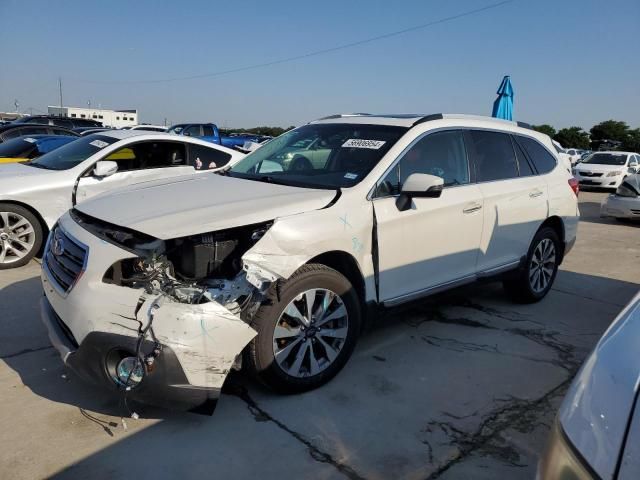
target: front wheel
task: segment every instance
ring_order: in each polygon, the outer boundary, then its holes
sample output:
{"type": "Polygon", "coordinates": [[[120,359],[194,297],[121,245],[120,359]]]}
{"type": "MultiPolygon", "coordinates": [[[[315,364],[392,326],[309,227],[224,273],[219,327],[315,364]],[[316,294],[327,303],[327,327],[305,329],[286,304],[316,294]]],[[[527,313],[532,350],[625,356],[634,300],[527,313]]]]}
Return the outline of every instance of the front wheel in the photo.
{"type": "Polygon", "coordinates": [[[0,203],[0,270],[14,268],[22,266],[28,263],[35,255],[39,250],[42,244],[43,236],[42,226],[36,217],[28,210],[21,206],[12,204],[0,203]]]}
{"type": "Polygon", "coordinates": [[[551,288],[555,279],[560,261],[561,247],[560,241],[555,230],[549,227],[544,227],[536,233],[528,251],[525,267],[520,270],[516,277],[504,280],[503,284],[506,291],[512,299],[520,303],[531,303],[536,302],[544,298],[551,288]]]}
{"type": "Polygon", "coordinates": [[[269,292],[269,300],[259,308],[250,324],[258,333],[245,351],[245,364],[263,383],[277,391],[285,393],[301,392],[319,387],[335,376],[343,367],[353,352],[360,328],[361,314],[358,296],[349,281],[337,271],[321,264],[310,264],[302,267],[290,278],[269,292]]]}

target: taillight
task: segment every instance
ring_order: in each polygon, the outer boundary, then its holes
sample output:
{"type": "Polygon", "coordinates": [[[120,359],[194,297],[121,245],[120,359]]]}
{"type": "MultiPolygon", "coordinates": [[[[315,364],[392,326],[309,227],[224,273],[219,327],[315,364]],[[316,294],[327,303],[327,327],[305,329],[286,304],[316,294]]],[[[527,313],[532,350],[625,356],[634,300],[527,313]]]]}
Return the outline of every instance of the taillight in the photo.
{"type": "Polygon", "coordinates": [[[569,185],[577,197],[579,194],[579,181],[575,178],[573,177],[568,180],[569,185]]]}

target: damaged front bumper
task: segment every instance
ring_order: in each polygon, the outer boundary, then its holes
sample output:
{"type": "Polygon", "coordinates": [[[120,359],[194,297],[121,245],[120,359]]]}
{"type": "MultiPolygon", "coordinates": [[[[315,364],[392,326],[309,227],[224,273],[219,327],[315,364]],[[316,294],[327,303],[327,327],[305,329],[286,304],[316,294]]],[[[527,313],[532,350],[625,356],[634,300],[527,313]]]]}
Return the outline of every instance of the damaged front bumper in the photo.
{"type": "Polygon", "coordinates": [[[58,227],[68,242],[76,242],[85,248],[88,260],[73,287],[61,292],[55,277],[47,268],[43,268],[41,277],[45,295],[41,302],[41,316],[53,345],[60,353],[64,363],[86,380],[126,394],[130,398],[158,406],[182,409],[192,409],[202,406],[215,404],[228,373],[245,346],[257,333],[237,316],[215,301],[199,304],[184,304],[168,298],[144,294],[141,290],[104,283],[102,279],[105,272],[115,262],[133,254],[92,235],[77,224],[67,214],[61,218],[58,227]],[[145,365],[144,379],[136,386],[125,389],[114,373],[114,362],[128,355],[132,356],[139,352],[145,355],[157,348],[160,352],[151,365],[145,365]],[[141,336],[141,331],[152,322],[153,337],[146,335],[141,336]]]}

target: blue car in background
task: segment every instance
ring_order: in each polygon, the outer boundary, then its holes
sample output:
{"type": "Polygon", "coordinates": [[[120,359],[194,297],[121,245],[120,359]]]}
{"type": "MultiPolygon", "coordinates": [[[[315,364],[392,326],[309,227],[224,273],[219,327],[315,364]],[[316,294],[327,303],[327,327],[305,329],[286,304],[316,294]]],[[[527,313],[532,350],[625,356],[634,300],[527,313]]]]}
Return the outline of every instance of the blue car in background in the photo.
{"type": "Polygon", "coordinates": [[[216,124],[210,123],[186,123],[173,125],[166,131],[171,134],[191,136],[220,145],[230,148],[242,148],[245,142],[249,141],[259,143],[265,138],[261,135],[245,134],[234,134],[227,136],[221,134],[216,124]]]}
{"type": "Polygon", "coordinates": [[[22,162],[36,158],[40,156],[79,138],[78,136],[54,135],[48,135],[40,134],[36,135],[24,136],[9,140],[0,145],[0,163],[11,163],[22,162]]]}

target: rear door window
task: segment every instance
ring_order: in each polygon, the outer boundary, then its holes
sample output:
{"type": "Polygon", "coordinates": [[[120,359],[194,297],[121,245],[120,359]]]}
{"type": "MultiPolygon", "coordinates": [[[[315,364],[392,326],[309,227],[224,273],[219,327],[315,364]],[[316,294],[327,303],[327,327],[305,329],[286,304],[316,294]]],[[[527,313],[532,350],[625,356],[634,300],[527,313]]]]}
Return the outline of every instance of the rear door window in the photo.
{"type": "Polygon", "coordinates": [[[115,161],[118,165],[118,172],[182,166],[186,165],[186,157],[184,144],[175,142],[142,142],[124,147],[108,155],[104,160],[115,161]]]}
{"type": "Polygon", "coordinates": [[[519,135],[515,135],[516,142],[521,146],[533,163],[538,173],[543,174],[550,172],[555,168],[557,162],[554,156],[543,146],[537,141],[531,138],[519,135]]]}
{"type": "Polygon", "coordinates": [[[514,138],[514,149],[516,153],[516,158],[517,158],[520,176],[531,176],[535,175],[535,172],[528,160],[526,155],[521,147],[516,143],[514,138]]]}
{"type": "Polygon", "coordinates": [[[214,132],[213,127],[209,126],[203,126],[203,136],[214,136],[214,132]]]}
{"type": "Polygon", "coordinates": [[[519,175],[517,162],[510,135],[499,132],[476,130],[470,130],[469,133],[472,145],[471,149],[476,166],[477,178],[478,182],[485,182],[503,180],[518,177],[519,175]]]}
{"type": "Polygon", "coordinates": [[[202,136],[201,133],[201,127],[198,125],[191,125],[184,130],[184,134],[188,134],[190,136],[194,137],[198,137],[202,136]]]}
{"type": "Polygon", "coordinates": [[[200,170],[219,168],[227,164],[230,160],[232,156],[230,154],[217,149],[207,147],[200,145],[191,144],[189,147],[189,164],[193,166],[195,169],[200,170]]]}

